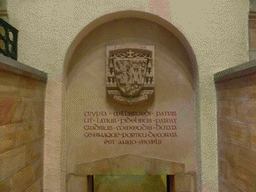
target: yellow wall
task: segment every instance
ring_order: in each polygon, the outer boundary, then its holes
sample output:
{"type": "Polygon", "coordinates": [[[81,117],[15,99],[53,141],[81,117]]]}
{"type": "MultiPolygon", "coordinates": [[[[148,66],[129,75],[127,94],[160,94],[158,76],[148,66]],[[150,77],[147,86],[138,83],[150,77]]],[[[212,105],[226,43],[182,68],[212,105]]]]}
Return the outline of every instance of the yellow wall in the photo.
{"type": "Polygon", "coordinates": [[[188,40],[196,56],[198,68],[199,80],[198,100],[200,120],[200,125],[198,128],[201,134],[201,157],[202,185],[203,191],[218,191],[217,141],[216,96],[212,74],[222,70],[239,64],[248,61],[248,21],[249,2],[246,0],[197,0],[191,1],[169,0],[145,0],[141,1],[135,0],[114,0],[110,1],[100,0],[96,1],[90,0],[85,1],[81,0],[68,0],[64,1],[58,0],[36,0],[32,1],[28,0],[9,0],[7,6],[10,23],[16,27],[19,31],[18,58],[19,61],[49,73],[49,79],[46,92],[46,114],[45,119],[46,123],[45,146],[45,190],[56,191],[60,191],[61,185],[61,171],[65,171],[60,167],[61,157],[61,131],[62,115],[61,111],[62,87],[62,75],[65,57],[70,44],[82,29],[97,18],[109,13],[126,10],[135,10],[147,12],[160,16],[178,28],[188,40]]]}

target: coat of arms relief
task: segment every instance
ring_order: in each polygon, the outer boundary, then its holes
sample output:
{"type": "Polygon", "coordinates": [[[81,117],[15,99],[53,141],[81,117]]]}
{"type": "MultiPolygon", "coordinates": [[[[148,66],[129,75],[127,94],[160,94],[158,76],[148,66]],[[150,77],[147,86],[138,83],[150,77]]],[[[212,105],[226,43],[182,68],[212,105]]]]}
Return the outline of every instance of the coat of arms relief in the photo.
{"type": "Polygon", "coordinates": [[[140,46],[132,45],[127,46],[121,45],[119,46],[107,46],[106,76],[106,85],[107,95],[111,97],[115,100],[122,103],[131,105],[139,103],[148,100],[153,97],[154,93],[155,78],[154,75],[154,46],[140,46]]]}

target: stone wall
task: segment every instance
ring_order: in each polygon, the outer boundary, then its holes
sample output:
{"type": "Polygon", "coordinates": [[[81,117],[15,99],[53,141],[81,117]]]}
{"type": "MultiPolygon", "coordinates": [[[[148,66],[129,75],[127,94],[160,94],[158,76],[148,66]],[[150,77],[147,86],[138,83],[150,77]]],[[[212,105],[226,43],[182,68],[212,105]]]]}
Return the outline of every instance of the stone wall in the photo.
{"type": "MultiPolygon", "coordinates": [[[[255,67],[242,70],[240,69],[251,65],[255,65],[255,61],[241,66],[237,67],[238,71],[217,82],[216,85],[218,96],[218,116],[219,150],[219,175],[220,191],[230,191],[234,192],[239,191],[256,191],[256,166],[255,162],[256,156],[256,78],[255,67]]],[[[228,71],[234,71],[233,69],[228,71]]]]}
{"type": "Polygon", "coordinates": [[[251,10],[249,13],[249,42],[250,46],[249,50],[250,60],[256,59],[256,12],[251,10]]]}
{"type": "Polygon", "coordinates": [[[61,152],[64,148],[62,144],[64,131],[62,117],[63,78],[62,80],[63,69],[69,64],[68,60],[74,49],[85,36],[99,25],[108,21],[121,18],[128,13],[127,17],[138,18],[146,18],[166,27],[171,24],[178,30],[187,41],[186,46],[194,48],[188,51],[198,67],[198,85],[196,101],[197,123],[197,137],[199,141],[197,155],[199,160],[198,167],[201,177],[200,181],[203,192],[218,191],[217,142],[216,94],[212,75],[217,72],[249,60],[248,51],[248,21],[249,1],[241,0],[234,1],[230,0],[204,0],[188,1],[172,0],[145,0],[141,1],[135,0],[115,0],[106,2],[105,0],[77,0],[55,1],[8,0],[7,7],[9,22],[19,30],[19,56],[18,61],[22,62],[49,73],[46,95],[47,104],[45,110],[46,114],[45,123],[46,134],[45,139],[45,169],[45,188],[51,191],[61,191],[64,185],[61,181],[65,175],[61,173],[63,169],[61,152]]]}
{"type": "Polygon", "coordinates": [[[22,64],[2,56],[4,57],[0,57],[0,192],[15,191],[24,191],[29,192],[42,191],[43,187],[43,160],[44,126],[44,103],[46,78],[39,78],[35,79],[35,75],[30,74],[26,71],[20,70],[13,66],[17,64],[17,65],[22,68],[22,64]],[[12,66],[10,67],[9,62],[12,66]]]}
{"type": "Polygon", "coordinates": [[[195,142],[194,99],[194,91],[193,87],[194,81],[192,64],[189,56],[179,40],[169,31],[155,23],[147,20],[134,18],[123,18],[114,20],[100,26],[94,30],[87,36],[83,40],[74,52],[67,70],[67,81],[66,79],[63,107],[64,107],[63,114],[66,132],[66,169],[68,174],[74,172],[75,165],[100,159],[127,154],[134,154],[184,163],[186,167],[186,172],[191,171],[196,172],[195,142]],[[155,46],[153,64],[155,68],[155,91],[153,101],[134,105],[123,105],[112,100],[106,95],[105,80],[105,63],[108,58],[106,55],[107,50],[106,45],[117,46],[134,46],[141,47],[146,45],[155,46]],[[174,133],[178,135],[174,137],[155,137],[135,136],[130,137],[130,133],[149,134],[151,131],[132,127],[145,125],[152,128],[152,133],[174,133]],[[86,134],[96,133],[109,133],[114,134],[118,133],[124,135],[116,137],[91,137],[86,134]],[[87,127],[96,126],[113,126],[112,130],[87,130],[87,127]],[[90,117],[86,113],[96,113],[100,110],[105,116],[98,116],[97,120],[93,118],[91,123],[87,121],[90,117]],[[165,116],[156,115],[158,111],[173,111],[174,115],[165,116]],[[170,126],[175,124],[176,128],[172,130],[160,130],[155,126],[170,126]],[[151,142],[153,138],[161,140],[161,144],[147,144],[143,141],[151,142]],[[123,122],[121,121],[128,118],[135,118],[141,120],[123,122]],[[175,123],[169,122],[162,122],[166,118],[170,119],[175,118],[175,123]],[[107,119],[110,123],[100,123],[98,120],[103,118],[107,119]],[[133,140],[133,144],[128,143],[122,144],[121,143],[129,140],[133,140]],[[132,116],[121,112],[126,111],[135,114],[132,116]],[[115,141],[111,144],[105,143],[110,139],[115,141]],[[147,111],[147,115],[136,115],[147,111]],[[126,125],[125,129],[116,127],[126,125]],[[140,140],[144,142],[139,144],[140,140]]]}

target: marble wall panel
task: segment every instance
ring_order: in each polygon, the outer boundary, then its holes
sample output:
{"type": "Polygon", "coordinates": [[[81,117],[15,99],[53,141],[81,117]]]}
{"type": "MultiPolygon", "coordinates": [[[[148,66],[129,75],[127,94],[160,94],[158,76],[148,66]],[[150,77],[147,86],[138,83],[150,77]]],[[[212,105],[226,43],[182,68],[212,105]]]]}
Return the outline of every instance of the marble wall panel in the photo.
{"type": "Polygon", "coordinates": [[[12,176],[12,178],[13,186],[12,191],[18,192],[19,191],[23,191],[33,184],[33,179],[34,181],[33,174],[33,166],[32,164],[24,168],[12,176]]]}
{"type": "Polygon", "coordinates": [[[43,191],[43,184],[42,180],[43,174],[43,151],[44,129],[44,106],[45,88],[46,82],[37,80],[26,76],[14,74],[15,73],[0,69],[0,191],[2,192],[39,191],[43,191]]]}
{"type": "Polygon", "coordinates": [[[25,167],[25,146],[24,146],[0,154],[0,165],[1,163],[0,169],[1,167],[0,176],[0,181],[7,179],[10,176],[17,172],[24,167],[25,167]]]}
{"type": "Polygon", "coordinates": [[[2,181],[0,181],[0,191],[2,192],[6,192],[10,191],[12,187],[12,184],[9,177],[8,179],[6,179],[2,181]]]}
{"type": "Polygon", "coordinates": [[[34,184],[33,184],[28,188],[24,191],[26,192],[39,192],[43,191],[43,178],[38,179],[34,184]]]}
{"type": "Polygon", "coordinates": [[[254,183],[255,179],[256,168],[255,159],[256,159],[255,146],[256,105],[255,92],[256,94],[256,74],[251,72],[248,75],[235,77],[235,78],[227,80],[221,82],[217,82],[216,87],[218,95],[218,114],[219,154],[219,173],[220,191],[255,191],[255,185],[254,183]]]}

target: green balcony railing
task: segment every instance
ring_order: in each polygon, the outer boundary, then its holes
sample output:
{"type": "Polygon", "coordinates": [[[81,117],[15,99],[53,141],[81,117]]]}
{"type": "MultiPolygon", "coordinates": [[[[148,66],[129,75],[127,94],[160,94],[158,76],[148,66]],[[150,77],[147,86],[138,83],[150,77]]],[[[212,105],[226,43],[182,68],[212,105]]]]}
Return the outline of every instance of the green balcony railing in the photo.
{"type": "Polygon", "coordinates": [[[18,30],[16,29],[8,23],[2,19],[0,17],[0,53],[15,60],[17,60],[17,46],[18,30]]]}

